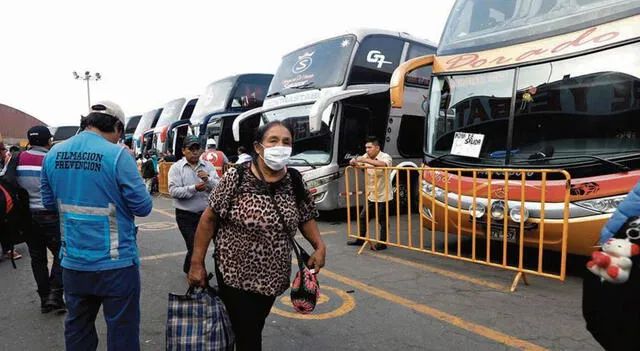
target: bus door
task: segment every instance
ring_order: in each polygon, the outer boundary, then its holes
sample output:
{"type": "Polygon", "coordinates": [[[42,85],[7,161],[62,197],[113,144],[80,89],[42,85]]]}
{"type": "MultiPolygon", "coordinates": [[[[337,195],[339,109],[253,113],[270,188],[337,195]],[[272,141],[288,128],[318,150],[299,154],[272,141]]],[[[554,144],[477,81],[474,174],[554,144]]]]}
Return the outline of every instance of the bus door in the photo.
{"type": "MultiPolygon", "coordinates": [[[[173,124],[169,132],[168,138],[169,152],[175,155],[176,160],[180,160],[183,156],[182,149],[183,142],[187,135],[190,129],[190,125],[187,119],[179,123],[173,124]]],[[[204,144],[200,147],[204,148],[204,144]]]]}
{"type": "MultiPolygon", "coordinates": [[[[372,134],[374,128],[372,128],[373,114],[369,108],[342,102],[341,107],[341,117],[339,132],[337,161],[339,168],[349,166],[349,161],[355,157],[362,156],[365,152],[365,144],[367,140],[372,134]]],[[[355,171],[349,172],[349,189],[351,198],[350,203],[355,206],[355,191],[356,187],[355,178],[355,171]]],[[[358,171],[358,191],[364,191],[364,174],[358,171]]],[[[338,196],[338,207],[346,207],[346,196],[338,196]]],[[[339,194],[345,194],[346,190],[345,181],[339,182],[339,194]]],[[[360,204],[362,204],[364,198],[361,198],[360,204]]]]}
{"type": "MultiPolygon", "coordinates": [[[[259,127],[262,114],[258,113],[240,121],[240,129],[239,127],[240,137],[237,146],[243,146],[249,151],[253,150],[253,143],[255,131],[259,127]]],[[[229,124],[233,125],[233,119],[229,120],[229,124]]],[[[232,133],[231,129],[228,131],[232,133]]]]}

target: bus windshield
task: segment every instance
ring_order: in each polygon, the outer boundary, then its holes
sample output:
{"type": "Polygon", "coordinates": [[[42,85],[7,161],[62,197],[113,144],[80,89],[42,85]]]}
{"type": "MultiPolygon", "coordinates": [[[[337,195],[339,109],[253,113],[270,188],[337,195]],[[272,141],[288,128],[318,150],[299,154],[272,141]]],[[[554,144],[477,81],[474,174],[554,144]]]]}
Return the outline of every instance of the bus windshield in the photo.
{"type": "Polygon", "coordinates": [[[293,148],[289,164],[293,166],[313,166],[329,164],[331,160],[333,139],[335,132],[335,124],[333,116],[323,115],[321,129],[317,132],[311,132],[309,126],[309,120],[308,115],[301,116],[294,113],[294,116],[281,116],[268,118],[271,121],[276,120],[280,120],[289,125],[292,129],[294,133],[293,138],[293,148]]]}
{"type": "Polygon", "coordinates": [[[316,43],[284,56],[269,88],[268,96],[290,93],[296,89],[317,89],[341,85],[344,81],[347,70],[356,39],[354,35],[346,35],[316,43]]]}
{"type": "Polygon", "coordinates": [[[170,101],[166,104],[162,112],[156,125],[160,127],[167,125],[179,119],[183,106],[186,102],[186,98],[181,98],[170,101]]]}
{"type": "Polygon", "coordinates": [[[225,109],[227,100],[231,90],[232,90],[235,83],[235,79],[226,79],[218,81],[212,83],[205,88],[205,92],[201,95],[195,107],[192,115],[190,119],[192,125],[198,125],[202,123],[206,116],[212,112],[225,109]]]}
{"type": "MultiPolygon", "coordinates": [[[[431,92],[429,119],[424,151],[430,156],[436,157],[451,153],[455,131],[484,135],[479,158],[465,158],[463,162],[489,165],[504,164],[506,153],[510,154],[510,164],[534,164],[533,160],[543,157],[551,158],[548,164],[554,166],[584,163],[585,159],[580,155],[608,157],[615,157],[640,152],[640,58],[637,54],[640,44],[636,43],[584,56],[520,68],[518,72],[514,90],[515,69],[469,75],[440,76],[434,79],[431,92]],[[508,125],[512,100],[515,94],[513,134],[508,136],[508,125]],[[508,137],[512,138],[511,150],[506,150],[508,137]]],[[[439,160],[443,162],[458,160],[453,157],[439,160]]]]}
{"type": "Polygon", "coordinates": [[[141,118],[141,116],[137,115],[139,116],[134,116],[129,119],[128,119],[127,123],[125,127],[125,132],[126,134],[130,134],[134,132],[136,129],[137,125],[139,122],[141,118]]]}
{"type": "Polygon", "coordinates": [[[135,136],[140,135],[146,130],[152,127],[153,123],[154,120],[158,111],[157,109],[154,109],[143,114],[139,121],[134,133],[135,136]]]}
{"type": "Polygon", "coordinates": [[[452,10],[442,35],[438,49],[438,55],[447,55],[486,50],[530,41],[571,32],[634,15],[640,13],[640,0],[474,0],[457,0],[452,10]]]}
{"type": "Polygon", "coordinates": [[[78,126],[61,126],[56,128],[55,132],[52,137],[53,141],[58,141],[65,140],[75,135],[77,132],[79,128],[78,126]]]}

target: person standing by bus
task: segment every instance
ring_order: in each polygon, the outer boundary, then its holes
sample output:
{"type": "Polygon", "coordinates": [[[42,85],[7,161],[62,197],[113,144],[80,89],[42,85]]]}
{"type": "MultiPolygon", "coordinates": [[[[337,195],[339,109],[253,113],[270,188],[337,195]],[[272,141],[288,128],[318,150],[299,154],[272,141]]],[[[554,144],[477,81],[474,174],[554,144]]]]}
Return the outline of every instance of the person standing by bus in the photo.
{"type": "Polygon", "coordinates": [[[171,166],[168,175],[168,184],[169,192],[173,199],[177,224],[186,244],[187,252],[183,266],[184,273],[188,274],[190,268],[195,234],[198,223],[203,212],[208,206],[208,194],[218,183],[220,179],[211,163],[202,161],[199,156],[201,152],[198,138],[194,136],[189,136],[184,139],[182,148],[183,158],[171,166]]]}
{"type": "Polygon", "coordinates": [[[224,172],[224,168],[229,162],[228,158],[223,152],[216,149],[217,145],[214,139],[210,138],[207,141],[207,150],[202,155],[201,160],[209,162],[214,166],[216,170],[219,177],[221,177],[224,172]]]}
{"type": "Polygon", "coordinates": [[[96,350],[99,344],[94,322],[101,307],[107,324],[107,350],[140,350],[139,336],[140,316],[140,291],[139,256],[136,242],[137,230],[133,216],[146,216],[150,214],[153,204],[137,168],[134,158],[122,147],[115,145],[124,131],[124,113],[118,105],[110,101],[102,101],[91,106],[88,116],[83,119],[85,130],[77,135],[53,147],[46,155],[43,163],[41,179],[42,199],[45,208],[59,211],[62,232],[61,261],[65,297],[68,313],[65,323],[65,336],[66,350],[96,350]]]}
{"type": "MultiPolygon", "coordinates": [[[[387,237],[386,226],[387,222],[386,213],[386,203],[387,199],[392,199],[392,195],[386,191],[392,187],[386,183],[390,182],[385,176],[385,172],[381,169],[376,168],[392,166],[392,157],[381,150],[380,142],[372,136],[365,144],[366,153],[362,156],[355,158],[350,161],[351,166],[365,167],[367,174],[366,192],[368,203],[361,211],[360,216],[360,221],[359,236],[364,238],[368,224],[366,220],[367,207],[370,215],[375,213],[376,205],[378,210],[379,223],[381,227],[380,232],[380,241],[386,241],[387,237]]],[[[347,245],[362,245],[364,242],[361,238],[347,242],[347,245]]],[[[377,243],[373,246],[377,250],[383,250],[387,248],[386,244],[377,243]]]]}

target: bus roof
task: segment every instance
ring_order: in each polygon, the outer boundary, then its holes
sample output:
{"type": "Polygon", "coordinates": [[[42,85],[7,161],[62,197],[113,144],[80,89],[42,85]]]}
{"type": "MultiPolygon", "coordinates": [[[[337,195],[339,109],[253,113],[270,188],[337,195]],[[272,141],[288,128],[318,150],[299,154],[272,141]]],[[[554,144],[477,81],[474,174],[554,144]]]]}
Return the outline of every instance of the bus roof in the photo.
{"type": "Polygon", "coordinates": [[[283,55],[284,57],[290,54],[313,44],[345,35],[355,35],[358,41],[360,41],[365,37],[371,35],[384,35],[401,38],[434,47],[434,48],[438,45],[430,40],[416,37],[408,33],[374,28],[353,28],[348,30],[337,33],[334,35],[325,37],[305,43],[305,44],[283,55]]]}

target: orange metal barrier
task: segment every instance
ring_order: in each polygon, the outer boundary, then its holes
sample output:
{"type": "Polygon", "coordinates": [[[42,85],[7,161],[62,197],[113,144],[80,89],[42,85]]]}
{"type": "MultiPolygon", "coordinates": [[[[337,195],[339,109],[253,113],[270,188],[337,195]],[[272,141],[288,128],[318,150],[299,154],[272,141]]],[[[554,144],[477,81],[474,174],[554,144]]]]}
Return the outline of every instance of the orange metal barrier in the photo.
{"type": "Polygon", "coordinates": [[[378,243],[508,270],[517,272],[510,290],[514,292],[521,279],[527,284],[526,274],[564,280],[566,272],[570,187],[570,175],[564,170],[479,169],[376,167],[376,171],[362,172],[363,167],[348,167],[345,172],[348,232],[349,238],[366,240],[359,253],[369,244],[374,250],[374,243],[378,243]],[[384,180],[384,197],[370,193],[371,187],[367,187],[372,178],[375,185],[381,176],[384,180]],[[402,184],[406,190],[406,204],[401,205],[400,191],[390,193],[390,188],[400,189],[402,184]],[[381,240],[379,219],[386,218],[386,240],[381,240]],[[363,212],[355,219],[355,229],[350,209],[354,205],[363,212]],[[368,206],[375,201],[385,203],[385,209],[381,214],[377,206],[368,206]],[[419,186],[419,199],[412,198],[412,188],[419,186]],[[365,228],[364,238],[358,235],[361,225],[365,228]],[[370,219],[374,220],[375,231],[370,230],[370,219]],[[416,205],[419,214],[412,213],[416,205]],[[393,186],[389,176],[393,175],[393,186]]]}
{"type": "Polygon", "coordinates": [[[161,194],[165,194],[167,195],[169,194],[168,183],[168,175],[170,167],[175,163],[172,162],[162,162],[158,164],[158,189],[161,194]]]}

